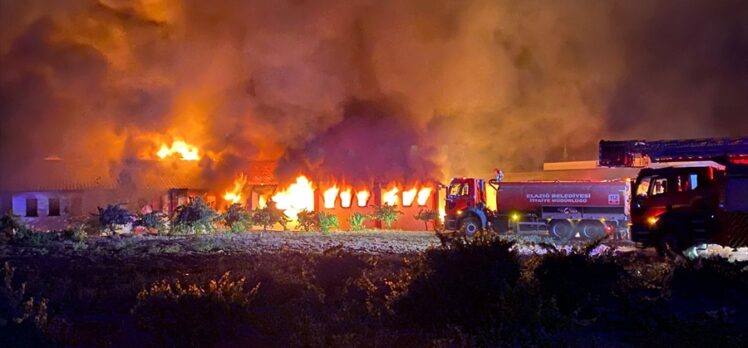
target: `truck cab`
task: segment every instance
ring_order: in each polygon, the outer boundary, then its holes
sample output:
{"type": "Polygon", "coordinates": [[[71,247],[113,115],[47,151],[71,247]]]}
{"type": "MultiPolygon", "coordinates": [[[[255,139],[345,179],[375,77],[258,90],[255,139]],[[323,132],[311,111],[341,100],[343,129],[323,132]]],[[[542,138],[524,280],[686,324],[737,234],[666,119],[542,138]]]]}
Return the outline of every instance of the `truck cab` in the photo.
{"type": "Polygon", "coordinates": [[[687,162],[670,164],[666,163],[641,170],[637,178],[632,184],[632,196],[630,209],[632,240],[647,246],[654,246],[660,248],[682,249],[693,244],[707,242],[717,229],[716,212],[719,211],[725,177],[725,166],[710,161],[693,163],[687,162]]]}
{"type": "Polygon", "coordinates": [[[479,231],[486,228],[490,211],[486,209],[486,187],[484,179],[460,177],[456,177],[451,180],[446,192],[445,213],[445,226],[447,230],[461,230],[466,236],[471,237],[479,231]]]}

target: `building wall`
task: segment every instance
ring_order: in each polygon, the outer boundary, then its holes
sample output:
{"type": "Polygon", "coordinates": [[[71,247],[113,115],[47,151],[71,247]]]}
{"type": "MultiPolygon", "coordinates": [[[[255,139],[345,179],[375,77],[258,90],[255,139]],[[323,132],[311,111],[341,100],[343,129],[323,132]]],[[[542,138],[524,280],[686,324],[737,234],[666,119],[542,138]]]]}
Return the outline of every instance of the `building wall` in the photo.
{"type": "Polygon", "coordinates": [[[91,213],[97,212],[97,207],[111,203],[114,196],[111,191],[103,190],[83,190],[81,191],[55,191],[21,192],[13,193],[11,197],[11,205],[13,213],[21,218],[25,223],[34,228],[42,230],[49,229],[60,229],[64,228],[71,222],[88,218],[91,213]],[[27,216],[27,199],[37,199],[37,216],[27,216]],[[50,216],[50,199],[59,199],[59,216],[50,216]]]}

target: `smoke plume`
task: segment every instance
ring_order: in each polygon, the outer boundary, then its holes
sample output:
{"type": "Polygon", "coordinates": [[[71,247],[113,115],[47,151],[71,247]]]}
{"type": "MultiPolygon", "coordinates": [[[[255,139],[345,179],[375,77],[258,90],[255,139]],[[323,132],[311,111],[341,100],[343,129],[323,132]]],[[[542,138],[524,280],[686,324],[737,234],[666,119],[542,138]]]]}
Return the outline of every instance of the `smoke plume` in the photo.
{"type": "Polygon", "coordinates": [[[23,1],[1,0],[0,5],[0,117],[0,162],[6,168],[19,168],[44,157],[82,158],[114,173],[126,172],[132,160],[155,151],[159,143],[178,138],[198,146],[205,155],[199,164],[201,175],[211,182],[226,184],[252,160],[280,160],[278,175],[284,180],[298,172],[362,180],[418,177],[443,179],[452,175],[489,175],[493,168],[534,169],[547,160],[594,158],[599,138],[665,138],[748,134],[748,3],[744,1],[602,1],[326,0],[322,1],[166,0],[97,0],[23,1]]]}

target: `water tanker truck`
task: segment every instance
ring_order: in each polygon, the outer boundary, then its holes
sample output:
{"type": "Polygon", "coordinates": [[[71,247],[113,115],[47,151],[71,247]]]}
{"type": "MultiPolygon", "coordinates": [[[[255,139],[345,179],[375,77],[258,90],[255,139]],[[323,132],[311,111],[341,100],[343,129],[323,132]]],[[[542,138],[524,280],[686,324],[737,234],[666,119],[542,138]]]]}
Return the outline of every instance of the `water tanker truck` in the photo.
{"type": "Polygon", "coordinates": [[[459,231],[470,237],[482,230],[492,230],[498,233],[512,231],[516,233],[548,234],[558,240],[566,240],[577,235],[587,239],[599,238],[626,228],[628,220],[627,209],[630,185],[625,181],[544,181],[502,182],[501,177],[489,180],[488,184],[496,193],[496,210],[488,209],[486,202],[486,183],[484,179],[460,177],[452,179],[447,190],[445,206],[445,229],[449,231],[459,231]]]}

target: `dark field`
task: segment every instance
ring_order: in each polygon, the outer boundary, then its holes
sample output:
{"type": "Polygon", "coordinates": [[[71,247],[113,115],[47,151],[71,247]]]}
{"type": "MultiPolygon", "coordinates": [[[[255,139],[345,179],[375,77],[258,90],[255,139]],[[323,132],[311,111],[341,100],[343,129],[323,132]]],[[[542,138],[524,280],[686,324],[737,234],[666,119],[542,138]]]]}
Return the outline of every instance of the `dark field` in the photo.
{"type": "Polygon", "coordinates": [[[0,299],[0,347],[46,346],[119,347],[154,346],[411,346],[745,346],[748,329],[748,272],[745,264],[703,259],[695,262],[661,260],[649,253],[586,255],[594,248],[579,246],[578,254],[550,253],[544,256],[522,256],[508,250],[511,242],[487,237],[468,243],[457,239],[444,246],[430,233],[381,232],[323,235],[272,232],[194,237],[155,237],[97,238],[79,242],[47,241],[26,245],[0,245],[0,264],[6,264],[0,299]]]}

